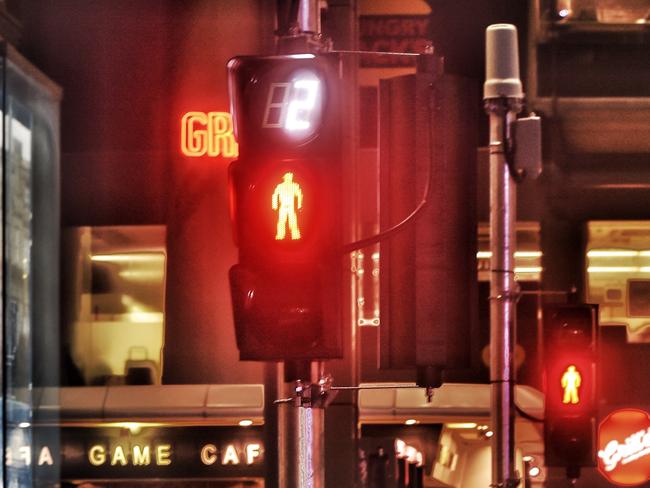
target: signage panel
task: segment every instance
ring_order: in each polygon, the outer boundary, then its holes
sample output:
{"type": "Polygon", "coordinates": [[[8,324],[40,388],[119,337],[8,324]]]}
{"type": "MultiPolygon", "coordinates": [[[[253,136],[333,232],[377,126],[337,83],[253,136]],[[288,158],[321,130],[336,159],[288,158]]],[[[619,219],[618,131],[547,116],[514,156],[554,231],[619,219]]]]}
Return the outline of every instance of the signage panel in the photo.
{"type": "Polygon", "coordinates": [[[603,476],[612,483],[623,486],[635,486],[643,484],[650,479],[650,414],[640,409],[624,408],[611,413],[600,423],[598,439],[598,469],[603,476]]]}
{"type": "Polygon", "coordinates": [[[54,441],[58,427],[34,427],[34,445],[14,446],[6,453],[9,465],[33,465],[37,476],[43,477],[49,469],[60,471],[62,480],[131,479],[159,478],[166,479],[239,479],[262,478],[264,474],[264,452],[262,427],[220,427],[206,426],[176,427],[130,424],[126,427],[61,427],[59,441],[54,441]]]}

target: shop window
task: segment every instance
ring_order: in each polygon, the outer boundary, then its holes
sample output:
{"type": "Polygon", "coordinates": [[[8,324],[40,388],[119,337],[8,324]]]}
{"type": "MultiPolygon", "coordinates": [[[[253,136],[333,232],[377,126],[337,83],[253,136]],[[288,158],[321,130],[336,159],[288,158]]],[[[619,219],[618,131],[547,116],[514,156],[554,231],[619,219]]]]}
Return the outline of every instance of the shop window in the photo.
{"type": "Polygon", "coordinates": [[[586,250],[588,301],[600,304],[600,325],[627,325],[629,342],[650,342],[650,221],[593,221],[588,223],[588,242],[586,250]]]}
{"type": "Polygon", "coordinates": [[[68,318],[65,332],[68,344],[64,354],[69,355],[68,367],[76,371],[66,371],[69,379],[77,375],[77,383],[89,385],[116,384],[160,384],[162,367],[161,358],[164,335],[164,300],[166,252],[165,247],[165,226],[118,226],[114,227],[82,227],[70,229],[66,232],[64,240],[67,246],[64,274],[67,278],[68,299],[65,308],[68,318]]]}
{"type": "MultiPolygon", "coordinates": [[[[516,228],[517,247],[515,253],[515,280],[522,281],[537,282],[541,281],[542,265],[542,254],[540,246],[540,225],[536,222],[518,222],[516,228]]],[[[478,250],[477,254],[478,272],[479,281],[486,282],[490,281],[490,257],[491,259],[489,223],[480,223],[478,231],[478,250]]]]}

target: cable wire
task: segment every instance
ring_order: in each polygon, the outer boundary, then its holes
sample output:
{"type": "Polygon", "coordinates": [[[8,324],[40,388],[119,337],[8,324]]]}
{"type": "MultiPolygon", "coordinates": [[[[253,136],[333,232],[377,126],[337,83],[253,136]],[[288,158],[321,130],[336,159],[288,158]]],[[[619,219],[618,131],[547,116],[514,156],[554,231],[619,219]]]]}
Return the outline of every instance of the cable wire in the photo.
{"type": "Polygon", "coordinates": [[[525,411],[515,403],[515,408],[517,412],[522,417],[533,422],[538,423],[544,423],[544,418],[542,418],[536,417],[530,414],[525,411]]]}
{"type": "Polygon", "coordinates": [[[429,96],[428,138],[429,152],[429,164],[427,177],[422,199],[413,211],[401,221],[388,229],[372,236],[355,241],[346,245],[342,249],[343,253],[347,253],[375,244],[392,236],[402,231],[405,226],[410,224],[417,218],[428,203],[431,187],[431,182],[433,174],[433,164],[434,158],[432,128],[433,128],[433,115],[434,111],[433,96],[433,91],[434,83],[429,84],[430,91],[429,96]]]}

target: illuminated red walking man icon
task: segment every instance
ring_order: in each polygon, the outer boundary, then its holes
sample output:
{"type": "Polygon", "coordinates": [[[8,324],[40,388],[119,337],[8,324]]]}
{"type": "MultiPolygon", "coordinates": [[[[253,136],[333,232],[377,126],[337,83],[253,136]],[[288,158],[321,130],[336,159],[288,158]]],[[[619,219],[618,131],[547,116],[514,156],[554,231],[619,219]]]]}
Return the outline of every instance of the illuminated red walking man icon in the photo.
{"type": "Polygon", "coordinates": [[[272,206],[273,210],[279,210],[275,240],[283,240],[286,236],[286,228],[288,224],[292,240],[297,240],[301,238],[300,229],[299,231],[296,209],[302,209],[303,194],[299,184],[293,181],[293,173],[288,172],[283,175],[283,182],[277,185],[272,197],[272,206]]]}
{"type": "Polygon", "coordinates": [[[563,403],[566,404],[575,404],[579,403],[579,397],[578,390],[581,385],[581,376],[574,365],[570,365],[564,373],[561,379],[561,385],[564,390],[563,403]]]}

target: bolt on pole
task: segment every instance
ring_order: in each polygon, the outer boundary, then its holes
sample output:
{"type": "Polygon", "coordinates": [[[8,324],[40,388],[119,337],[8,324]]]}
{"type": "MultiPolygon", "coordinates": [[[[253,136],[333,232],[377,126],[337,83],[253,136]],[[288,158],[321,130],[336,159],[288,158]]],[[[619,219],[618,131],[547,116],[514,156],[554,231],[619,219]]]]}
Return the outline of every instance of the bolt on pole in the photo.
{"type": "Polygon", "coordinates": [[[515,464],[514,393],[515,381],[514,350],[516,342],[516,303],[518,296],[514,275],[514,253],[516,246],[516,182],[510,155],[510,138],[511,126],[520,110],[523,95],[519,72],[516,27],[508,24],[494,24],[486,29],[486,80],[484,86],[484,99],[490,122],[490,236],[491,263],[490,284],[490,365],[491,399],[491,420],[494,433],[492,440],[492,487],[509,488],[518,486],[519,478],[515,464]]]}

